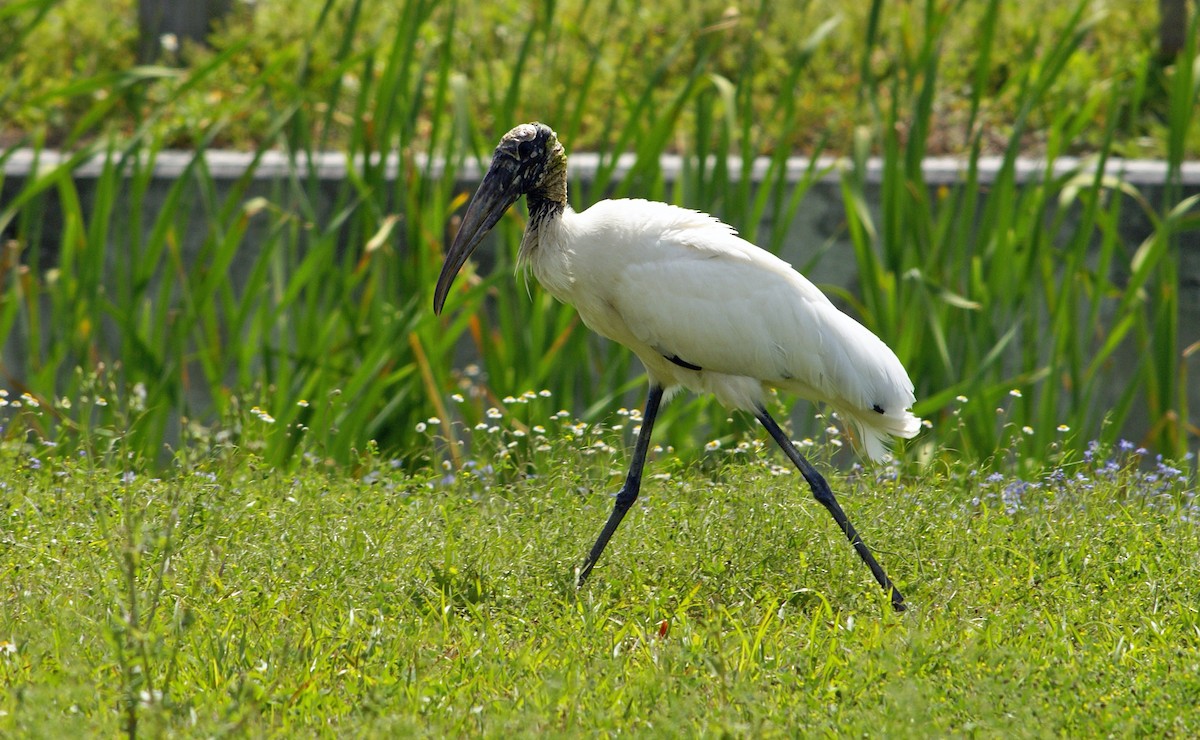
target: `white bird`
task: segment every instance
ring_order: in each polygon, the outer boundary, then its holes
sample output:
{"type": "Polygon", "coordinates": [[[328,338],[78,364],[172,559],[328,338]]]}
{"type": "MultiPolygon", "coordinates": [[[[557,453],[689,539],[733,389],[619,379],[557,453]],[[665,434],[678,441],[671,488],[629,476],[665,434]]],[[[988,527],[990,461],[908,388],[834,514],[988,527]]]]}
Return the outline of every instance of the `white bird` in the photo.
{"type": "Polygon", "coordinates": [[[512,128],[500,141],[489,169],[469,205],[440,274],[434,297],[434,311],[440,314],[454,278],[480,241],[522,194],[526,196],[529,216],[518,259],[556,299],[575,307],[587,327],[631,349],[646,367],[650,388],[631,465],[607,523],[577,575],[581,587],[638,494],[652,430],[661,401],[680,388],[713,393],[724,405],[753,413],[805,477],[816,499],[828,509],[899,611],[905,609],[904,600],[852,526],[823,477],[804,458],[766,410],[762,399],[770,388],[778,388],[830,406],[855,429],[861,450],[873,460],[884,456],[890,436],[912,438],[922,422],[909,411],[915,399],[911,379],[891,349],[866,328],[836,308],[820,290],[787,263],[739,237],[734,229],[709,215],[663,203],[634,199],[604,200],[577,214],[567,205],[567,157],[554,132],[545,124],[529,123],[512,128]]]}

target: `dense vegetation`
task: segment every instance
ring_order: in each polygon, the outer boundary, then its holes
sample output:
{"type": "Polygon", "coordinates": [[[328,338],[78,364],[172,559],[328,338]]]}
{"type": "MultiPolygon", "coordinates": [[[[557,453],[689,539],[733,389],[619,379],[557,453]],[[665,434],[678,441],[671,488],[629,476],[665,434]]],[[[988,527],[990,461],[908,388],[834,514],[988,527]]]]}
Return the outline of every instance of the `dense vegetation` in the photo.
{"type": "Polygon", "coordinates": [[[0,5],[0,166],[33,153],[35,175],[0,180],[0,735],[296,735],[513,734],[1197,735],[1200,538],[1187,381],[1197,346],[1181,311],[1180,259],[1200,231],[1197,202],[1180,187],[1181,164],[1199,153],[1197,21],[1178,60],[1157,60],[1147,3],[1121,2],[686,3],[370,0],[241,2],[204,49],[184,44],[155,66],[134,64],[133,0],[11,0],[0,5]],[[814,457],[913,608],[896,616],[844,538],[783,461],[708,400],[676,400],[664,409],[642,499],[582,592],[571,573],[609,510],[638,421],[643,382],[627,352],[590,336],[573,312],[511,275],[521,213],[499,225],[492,265],[461,278],[443,319],[428,310],[447,235],[468,195],[456,184],[515,121],[550,121],[572,151],[598,152],[596,182],[571,194],[580,207],[605,192],[667,199],[718,214],[765,248],[799,250],[798,267],[854,257],[857,289],[827,286],[848,309],[893,345],[913,376],[928,429],[884,466],[857,466],[836,421],[799,405],[792,435],[814,457]],[[841,189],[838,246],[787,244],[788,228],[821,177],[841,189]],[[1152,197],[1105,169],[1114,156],[1162,156],[1167,178],[1152,197]],[[253,153],[251,173],[220,183],[206,154],[220,145],[253,153]],[[963,185],[932,187],[920,165],[927,153],[961,156],[963,185]],[[307,167],[328,149],[349,155],[348,177],[330,185],[307,167]],[[844,155],[840,169],[788,171],[788,156],[844,155]],[[157,191],[154,164],[187,147],[181,175],[157,191]],[[1061,164],[1024,180],[1016,170],[1022,153],[1061,164]],[[682,155],[683,175],[668,181],[659,165],[664,152],[682,155]],[[984,156],[995,155],[995,178],[980,184],[984,156]],[[759,189],[748,178],[756,156],[765,176],[759,189]]]}
{"type": "MultiPolygon", "coordinates": [[[[984,152],[1001,153],[1017,127],[1023,128],[1021,147],[1031,154],[1047,150],[1049,128],[1062,108],[1087,105],[1086,123],[1059,147],[1078,153],[1107,149],[1120,156],[1166,156],[1172,69],[1157,59],[1157,12],[1132,0],[1085,4],[1081,18],[1072,4],[1042,0],[998,7],[986,2],[854,4],[817,0],[801,3],[647,3],[590,1],[454,3],[337,2],[260,0],[237,4],[204,48],[176,41],[163,54],[163,67],[136,67],[136,0],[21,0],[0,11],[0,29],[9,41],[0,52],[0,144],[30,137],[54,145],[109,133],[130,134],[148,119],[164,147],[188,147],[202,143],[251,149],[274,142],[277,120],[298,102],[330,112],[309,121],[308,135],[334,149],[349,146],[365,114],[353,91],[373,84],[398,30],[410,23],[412,49],[430,62],[417,72],[431,89],[448,81],[439,77],[447,69],[457,90],[454,109],[421,105],[410,112],[419,123],[404,140],[381,140],[380,145],[433,149],[428,133],[445,117],[461,114],[488,140],[517,121],[545,118],[565,130],[576,151],[613,149],[627,123],[621,119],[643,94],[659,105],[670,105],[678,84],[699,70],[718,88],[727,84],[761,155],[781,148],[804,155],[824,146],[848,153],[856,125],[874,125],[890,105],[910,106],[908,94],[929,69],[919,64],[925,39],[936,35],[939,66],[925,133],[930,154],[968,154],[980,135],[984,152]],[[1084,36],[1037,101],[1023,97],[1021,86],[1062,36],[1078,28],[1084,36]],[[200,68],[219,57],[222,62],[200,80],[170,65],[200,68]],[[782,97],[797,109],[786,127],[773,113],[782,97]],[[1119,110],[1119,119],[1110,135],[1105,120],[1119,110]]],[[[696,110],[683,110],[665,147],[685,153],[697,147],[696,110]]],[[[1186,135],[1189,154],[1200,154],[1200,127],[1193,121],[1186,135]]]]}
{"type": "MultiPolygon", "coordinates": [[[[1152,19],[1135,16],[1136,4],[929,3],[840,11],[820,2],[670,11],[626,3],[545,5],[409,2],[256,3],[239,7],[213,39],[213,49],[179,48],[183,66],[131,66],[130,5],[27,0],[3,6],[0,23],[17,42],[0,46],[0,59],[14,72],[0,98],[9,142],[66,147],[66,160],[4,190],[0,228],[7,237],[1,269],[0,330],[12,392],[29,392],[51,416],[17,415],[5,429],[11,440],[33,428],[67,451],[112,446],[89,429],[118,428],[122,444],[149,462],[162,462],[164,449],[239,433],[263,417],[276,421],[261,441],[275,465],[304,452],[345,463],[372,440],[397,451],[415,444],[415,424],[432,415],[445,419],[448,394],[468,394],[453,418],[470,428],[520,390],[552,388],[587,419],[638,400],[637,369],[625,351],[590,337],[572,312],[509,277],[520,219],[505,220],[488,275],[462,281],[448,318],[436,320],[426,308],[448,229],[465,198],[454,178],[514,122],[535,117],[553,122],[568,145],[601,153],[595,183],[576,202],[604,192],[669,199],[718,214],[765,247],[779,251],[814,179],[840,181],[845,213],[839,232],[859,271],[854,291],[831,286],[852,312],[894,346],[918,385],[919,412],[933,427],[914,446],[926,460],[944,451],[984,460],[1019,437],[1037,459],[1053,444],[1114,443],[1132,419],[1141,443],[1176,458],[1188,449],[1188,330],[1180,324],[1179,244],[1197,233],[1196,200],[1183,197],[1176,176],[1197,140],[1195,38],[1174,65],[1155,60],[1152,19]],[[283,152],[285,174],[264,184],[252,175],[219,187],[203,154],[220,143],[283,152]],[[1163,154],[1169,167],[1165,191],[1151,200],[1105,171],[1109,157],[1145,151],[1163,154]],[[931,189],[920,166],[924,154],[950,150],[963,155],[963,187],[931,189]],[[195,151],[164,199],[151,188],[158,153],[183,144],[195,151]],[[327,186],[305,165],[332,146],[357,162],[346,180],[327,186]],[[1054,162],[1069,151],[1093,154],[1069,166],[1020,182],[1016,157],[1032,150],[1054,162]],[[846,154],[844,170],[789,173],[785,159],[795,152],[846,154]],[[667,183],[658,162],[668,150],[685,154],[682,177],[667,183]],[[995,180],[979,187],[980,158],[997,151],[995,180]],[[752,188],[748,168],[765,155],[763,187],[752,188]],[[464,343],[480,358],[470,374],[458,368],[464,343]],[[868,154],[881,157],[880,189],[866,175],[868,154]],[[87,184],[70,176],[86,160],[100,173],[87,184]],[[1147,223],[1146,236],[1131,237],[1122,227],[1132,216],[1147,223]],[[636,156],[618,180],[616,154],[636,156]]],[[[671,405],[661,429],[673,443],[697,433],[731,440],[742,424],[701,401],[671,405]]],[[[828,245],[803,245],[799,267],[829,259],[828,245]]]]}

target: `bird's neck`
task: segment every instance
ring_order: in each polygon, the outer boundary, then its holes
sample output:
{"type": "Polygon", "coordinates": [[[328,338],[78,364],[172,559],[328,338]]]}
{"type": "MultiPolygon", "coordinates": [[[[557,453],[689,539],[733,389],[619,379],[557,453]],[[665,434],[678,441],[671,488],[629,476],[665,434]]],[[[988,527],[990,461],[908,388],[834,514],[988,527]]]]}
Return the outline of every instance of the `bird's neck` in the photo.
{"type": "Polygon", "coordinates": [[[559,217],[567,204],[567,168],[566,155],[560,143],[552,149],[542,175],[536,185],[527,191],[526,196],[532,222],[542,219],[559,217]]]}
{"type": "Polygon", "coordinates": [[[552,154],[542,177],[535,187],[526,192],[526,199],[529,212],[529,219],[521,249],[523,256],[529,257],[538,250],[540,238],[547,226],[559,220],[566,209],[567,201],[567,174],[566,157],[560,145],[552,154]]]}
{"type": "Polygon", "coordinates": [[[527,194],[527,203],[529,211],[529,220],[528,229],[534,229],[560,217],[566,208],[565,189],[562,200],[539,196],[533,193],[527,194]]]}
{"type": "Polygon", "coordinates": [[[565,209],[565,203],[547,198],[540,198],[528,193],[527,198],[529,218],[522,240],[518,260],[523,266],[528,266],[540,257],[544,257],[545,244],[550,243],[544,238],[554,224],[560,222],[565,209]]]}

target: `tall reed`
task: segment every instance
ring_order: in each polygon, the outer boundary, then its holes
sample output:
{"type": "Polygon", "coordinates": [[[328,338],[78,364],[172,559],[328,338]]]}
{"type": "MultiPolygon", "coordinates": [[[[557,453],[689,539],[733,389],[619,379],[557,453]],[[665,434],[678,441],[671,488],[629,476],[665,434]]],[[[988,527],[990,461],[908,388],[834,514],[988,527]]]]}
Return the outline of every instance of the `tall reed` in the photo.
{"type": "MultiPolygon", "coordinates": [[[[861,306],[868,323],[896,342],[922,392],[917,412],[934,418],[939,443],[982,457],[1007,446],[1044,451],[1057,442],[1080,448],[1095,437],[1111,443],[1144,408],[1147,444],[1176,457],[1186,453],[1186,397],[1177,379],[1186,375],[1177,345],[1178,281],[1176,240],[1183,230],[1195,230],[1194,198],[1180,203],[1178,187],[1168,187],[1162,204],[1150,204],[1131,186],[1107,174],[1118,124],[1128,112],[1116,86],[1099,84],[1071,106],[1049,97],[1063,70],[1097,22],[1086,2],[1077,2],[1068,27],[1035,33],[1025,56],[1038,61],[1018,71],[1001,90],[988,91],[994,42],[1005,7],[989,1],[980,24],[967,131],[970,150],[962,186],[930,186],[922,168],[938,87],[942,34],[964,6],[924,3],[921,38],[889,82],[878,81],[866,98],[892,102],[879,110],[879,125],[863,139],[843,187],[861,279],[861,306]],[[996,177],[984,188],[979,171],[986,131],[974,125],[986,94],[1015,94],[1020,113],[1009,133],[996,177]],[[1095,154],[1062,173],[1054,167],[1064,149],[1103,112],[1104,133],[1095,154]],[[1016,168],[1031,133],[1033,112],[1044,114],[1039,136],[1045,143],[1044,168],[1038,177],[1019,183],[1016,168]],[[1124,212],[1143,208],[1153,220],[1154,232],[1144,244],[1130,244],[1120,228],[1124,212]],[[866,152],[880,149],[884,174],[878,216],[868,202],[865,181],[866,152]],[[1105,403],[1117,378],[1126,383],[1114,407],[1105,403]],[[1137,372],[1123,374],[1127,357],[1136,357],[1137,372]]],[[[1188,61],[1195,58],[1194,43],[1176,67],[1170,92],[1171,169],[1176,175],[1197,97],[1188,61]]],[[[1129,75],[1149,75],[1149,52],[1144,59],[1130,61],[1129,75]]],[[[876,1],[872,15],[885,12],[876,1]]],[[[864,55],[880,53],[869,45],[864,55]]]]}
{"type": "MultiPolygon", "coordinates": [[[[928,445],[982,458],[1018,444],[1034,460],[1053,444],[1081,447],[1092,437],[1111,439],[1146,408],[1149,444],[1176,456],[1187,450],[1186,363],[1179,345],[1178,249],[1197,227],[1194,199],[1183,199],[1178,180],[1196,104],[1195,41],[1160,79],[1143,58],[1128,61],[1128,84],[1098,84],[1072,105],[1059,105],[1054,87],[1094,27],[1085,2],[1076,5],[1067,27],[1037,31],[1021,55],[1028,63],[999,74],[994,61],[1007,6],[993,0],[967,14],[965,1],[893,7],[876,0],[863,18],[823,17],[770,64],[780,75],[736,74],[765,66],[753,30],[774,28],[780,5],[764,2],[738,15],[683,15],[666,36],[628,27],[619,3],[574,2],[512,8],[503,63],[483,63],[461,25],[479,12],[460,3],[405,0],[382,25],[370,0],[322,1],[313,28],[337,31],[333,46],[317,48],[317,32],[302,37],[296,53],[227,91],[193,139],[198,143],[180,177],[159,196],[153,166],[163,153],[157,118],[195,91],[220,84],[245,46],[234,44],[183,70],[143,67],[71,81],[44,102],[97,93],[69,136],[66,162],[40,171],[0,207],[0,230],[14,236],[0,264],[0,333],[8,385],[41,401],[11,417],[5,435],[37,434],[69,450],[161,460],[169,450],[239,444],[279,466],[300,458],[350,464],[375,442],[406,464],[424,464],[416,426],[434,416],[470,427],[501,405],[529,425],[555,405],[594,419],[642,397],[640,369],[627,352],[587,332],[573,312],[512,273],[523,220],[520,210],[502,221],[478,271],[457,283],[451,312],[432,317],[428,297],[466,193],[458,181],[483,166],[498,134],[520,120],[545,119],[569,142],[597,130],[599,167],[588,188],[575,179],[570,198],[579,209],[608,194],[653,197],[711,211],[765,247],[778,252],[820,171],[814,158],[839,131],[818,133],[812,164],[796,183],[788,173],[789,141],[811,124],[799,103],[809,71],[840,33],[861,36],[860,93],[849,105],[859,123],[841,180],[846,232],[861,278],[857,290],[830,289],[897,350],[918,383],[919,413],[933,420],[928,445]],[[945,34],[965,17],[978,26],[964,131],[968,149],[961,186],[934,186],[921,169],[931,132],[938,129],[945,34]],[[1117,132],[1152,94],[1162,96],[1169,116],[1171,184],[1158,204],[1106,174],[1117,132]],[[229,186],[218,181],[205,154],[245,109],[256,105],[268,124],[249,170],[229,186]],[[1065,173],[1049,167],[1033,182],[1018,182],[1017,159],[1035,133],[1051,163],[1099,119],[1105,129],[1095,155],[1065,173]],[[1019,100],[994,181],[983,187],[980,164],[995,133],[980,124],[990,95],[1019,100]],[[137,129],[115,137],[101,130],[116,91],[148,112],[137,129]],[[615,99],[597,99],[598,80],[617,59],[636,59],[615,99]],[[1123,357],[1136,357],[1137,372],[1111,409],[1099,403],[1123,357]],[[1120,222],[1133,209],[1149,214],[1155,233],[1143,244],[1127,244],[1120,222]],[[331,182],[319,175],[323,152],[336,140],[349,165],[345,178],[331,182]],[[286,174],[273,180],[257,177],[264,161],[282,152],[286,174]],[[665,153],[682,154],[682,175],[668,182],[660,164],[665,153]],[[883,164],[877,205],[866,171],[872,154],[883,164]],[[547,389],[554,395],[535,404],[504,403],[506,397],[547,389]],[[72,176],[88,160],[100,169],[93,185],[72,176]],[[153,104],[141,93],[150,81],[167,83],[153,104]],[[756,156],[766,153],[765,178],[751,178],[756,156]],[[58,212],[62,229],[48,234],[44,223],[58,212]]],[[[660,426],[668,444],[735,434],[745,423],[698,399],[671,403],[660,426]]],[[[53,2],[36,0],[22,20],[37,25],[53,2]]],[[[814,247],[808,265],[830,257],[814,247]]]]}

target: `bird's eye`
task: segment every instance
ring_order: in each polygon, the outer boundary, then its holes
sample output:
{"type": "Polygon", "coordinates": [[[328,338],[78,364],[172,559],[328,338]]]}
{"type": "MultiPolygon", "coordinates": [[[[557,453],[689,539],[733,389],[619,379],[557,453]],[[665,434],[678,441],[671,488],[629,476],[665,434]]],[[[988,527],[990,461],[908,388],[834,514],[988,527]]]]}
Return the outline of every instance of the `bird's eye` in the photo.
{"type": "Polygon", "coordinates": [[[536,140],[527,140],[520,143],[518,147],[520,156],[522,160],[533,159],[539,157],[541,153],[541,147],[536,140]]]}

